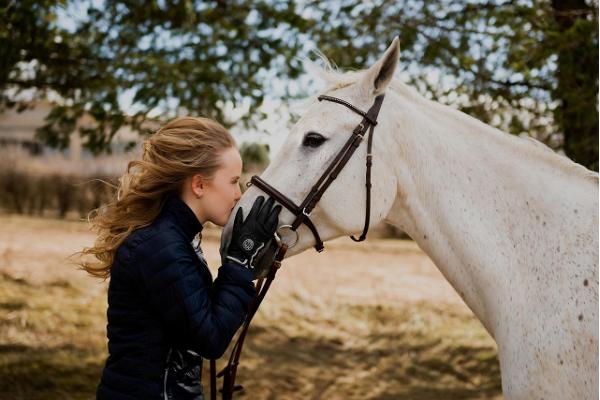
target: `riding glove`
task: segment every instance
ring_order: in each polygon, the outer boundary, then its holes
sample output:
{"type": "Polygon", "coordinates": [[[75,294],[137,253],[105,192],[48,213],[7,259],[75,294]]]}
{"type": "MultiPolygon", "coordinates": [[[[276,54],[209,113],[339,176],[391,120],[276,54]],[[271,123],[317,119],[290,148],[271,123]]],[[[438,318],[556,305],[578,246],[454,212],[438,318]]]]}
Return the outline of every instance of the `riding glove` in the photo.
{"type": "Polygon", "coordinates": [[[259,196],[255,201],[247,217],[243,221],[243,211],[241,207],[237,210],[234,222],[230,244],[227,249],[225,259],[252,270],[256,256],[264,247],[269,240],[273,238],[278,225],[278,215],[282,208],[281,204],[274,206],[274,199],[270,197],[266,202],[263,196],[259,196]]]}

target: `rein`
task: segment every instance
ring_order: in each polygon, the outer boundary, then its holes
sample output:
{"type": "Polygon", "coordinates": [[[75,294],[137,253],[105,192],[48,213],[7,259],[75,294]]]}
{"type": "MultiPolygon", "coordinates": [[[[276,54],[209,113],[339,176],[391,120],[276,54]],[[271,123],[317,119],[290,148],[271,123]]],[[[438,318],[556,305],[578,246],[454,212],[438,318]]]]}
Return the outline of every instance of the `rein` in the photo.
{"type": "Polygon", "coordinates": [[[258,187],[294,214],[296,218],[292,224],[280,226],[278,230],[285,227],[296,233],[296,241],[292,244],[281,243],[277,253],[266,278],[260,278],[256,284],[256,297],[250,308],[242,329],[234,345],[227,365],[217,375],[216,370],[216,360],[210,360],[210,372],[211,400],[217,400],[217,393],[216,384],[217,378],[223,378],[223,386],[219,391],[222,395],[222,400],[231,400],[234,393],[243,389],[242,385],[235,385],[236,374],[243,345],[250,323],[272,283],[288,248],[294,246],[298,239],[297,229],[302,224],[306,225],[312,232],[316,242],[315,249],[319,252],[323,251],[324,246],[316,228],[310,219],[312,211],[324,193],[345,166],[362,141],[365,134],[369,131],[366,160],[366,209],[365,222],[362,234],[357,238],[350,236],[352,240],[357,242],[365,240],[370,224],[371,190],[372,144],[378,114],[384,98],[384,93],[376,97],[374,103],[366,113],[362,111],[342,99],[323,95],[318,97],[319,102],[324,100],[341,104],[364,118],[356,127],[341,149],[299,206],[287,197],[258,176],[252,176],[250,183],[258,187]]]}
{"type": "Polygon", "coordinates": [[[282,243],[271,266],[270,270],[266,278],[260,278],[256,284],[256,291],[257,295],[253,302],[250,306],[250,310],[243,325],[242,329],[232,349],[227,365],[217,374],[216,371],[216,360],[210,359],[210,374],[211,400],[217,400],[217,378],[223,378],[223,383],[222,387],[219,391],[222,395],[222,400],[231,400],[235,392],[243,390],[243,386],[235,384],[236,375],[240,357],[245,338],[251,321],[254,316],[272,283],[288,248],[286,244],[282,243]]]}

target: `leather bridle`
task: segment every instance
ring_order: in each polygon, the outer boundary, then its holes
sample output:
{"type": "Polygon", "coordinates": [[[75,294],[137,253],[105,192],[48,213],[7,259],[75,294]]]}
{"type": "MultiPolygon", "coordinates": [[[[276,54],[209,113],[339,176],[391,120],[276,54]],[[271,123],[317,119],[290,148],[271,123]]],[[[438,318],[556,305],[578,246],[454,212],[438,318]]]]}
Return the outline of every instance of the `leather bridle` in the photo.
{"type": "MultiPolygon", "coordinates": [[[[359,242],[365,239],[368,231],[370,222],[371,189],[372,144],[374,133],[374,128],[377,124],[377,117],[384,98],[384,93],[376,97],[374,103],[366,113],[360,110],[344,100],[335,97],[323,95],[317,97],[319,101],[325,100],[341,104],[362,116],[363,120],[356,127],[344,145],[299,206],[261,178],[255,175],[251,177],[250,184],[259,188],[289,210],[296,218],[291,225],[285,225],[279,228],[287,227],[295,232],[302,223],[311,230],[315,239],[315,249],[319,252],[323,251],[324,245],[315,226],[310,218],[312,211],[324,193],[345,166],[362,141],[368,129],[369,131],[366,161],[366,211],[364,228],[360,237],[349,236],[355,241],[359,242]]],[[[293,243],[288,245],[292,247],[293,243]]]]}
{"type": "MultiPolygon", "coordinates": [[[[297,233],[297,228],[304,223],[312,232],[316,242],[315,247],[318,252],[323,251],[324,246],[316,228],[310,219],[311,212],[319,201],[324,193],[347,163],[362,141],[368,129],[369,132],[366,161],[366,212],[364,228],[360,237],[349,236],[355,241],[363,241],[366,237],[369,228],[370,218],[371,175],[372,157],[372,144],[375,125],[384,97],[383,93],[376,97],[373,105],[366,113],[358,109],[351,104],[341,99],[324,95],[318,97],[319,101],[325,100],[342,104],[363,117],[362,121],[353,131],[352,135],[347,141],[310,191],[299,207],[291,200],[258,176],[252,176],[250,183],[261,189],[294,214],[296,218],[291,225],[283,225],[297,233]]],[[[278,241],[279,248],[266,279],[261,277],[256,283],[256,296],[251,306],[241,331],[233,347],[227,365],[217,374],[215,360],[210,360],[210,374],[211,400],[217,400],[216,378],[223,378],[223,385],[220,390],[223,400],[231,400],[235,392],[243,389],[241,385],[236,385],[235,381],[243,344],[251,321],[265,296],[279,268],[288,248],[288,242],[278,241]]]]}

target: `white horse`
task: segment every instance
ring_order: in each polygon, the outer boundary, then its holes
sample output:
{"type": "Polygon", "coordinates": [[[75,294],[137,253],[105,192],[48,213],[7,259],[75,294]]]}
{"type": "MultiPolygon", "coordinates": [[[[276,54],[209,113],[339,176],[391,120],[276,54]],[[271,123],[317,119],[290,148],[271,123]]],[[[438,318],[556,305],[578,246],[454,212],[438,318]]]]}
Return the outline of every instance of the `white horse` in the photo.
{"type": "MultiPolygon", "coordinates": [[[[397,38],[381,58],[368,70],[343,74],[321,70],[328,86],[324,94],[342,98],[365,112],[372,104],[376,95],[386,92],[373,141],[373,159],[371,225],[384,220],[406,231],[432,260],[497,342],[504,396],[509,399],[597,399],[598,392],[598,175],[554,152],[539,142],[507,134],[454,109],[426,99],[392,77],[397,65],[400,50],[397,38]]],[[[340,104],[315,101],[295,125],[281,149],[261,177],[299,205],[314,183],[362,118],[340,104]],[[303,139],[309,132],[323,137],[319,147],[303,146],[303,139]]],[[[324,241],[362,231],[364,220],[366,143],[362,143],[310,216],[324,241]]],[[[313,234],[301,224],[298,243],[286,254],[291,257],[314,245],[313,234]]],[[[257,196],[265,194],[250,186],[231,215],[241,206],[246,214],[257,196]]],[[[285,207],[280,215],[280,225],[289,224],[296,218],[285,207]]],[[[232,218],[223,232],[222,249],[230,241],[232,218]]]]}

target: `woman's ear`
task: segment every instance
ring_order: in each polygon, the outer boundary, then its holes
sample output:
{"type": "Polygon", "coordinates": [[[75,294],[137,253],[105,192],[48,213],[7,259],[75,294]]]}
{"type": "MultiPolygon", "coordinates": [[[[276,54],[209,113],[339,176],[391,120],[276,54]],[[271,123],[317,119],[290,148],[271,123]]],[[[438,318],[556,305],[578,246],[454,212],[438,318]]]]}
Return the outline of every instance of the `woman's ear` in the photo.
{"type": "Polygon", "coordinates": [[[191,177],[191,189],[194,196],[199,199],[203,196],[204,192],[204,187],[205,183],[202,176],[200,174],[196,174],[191,177]]]}

